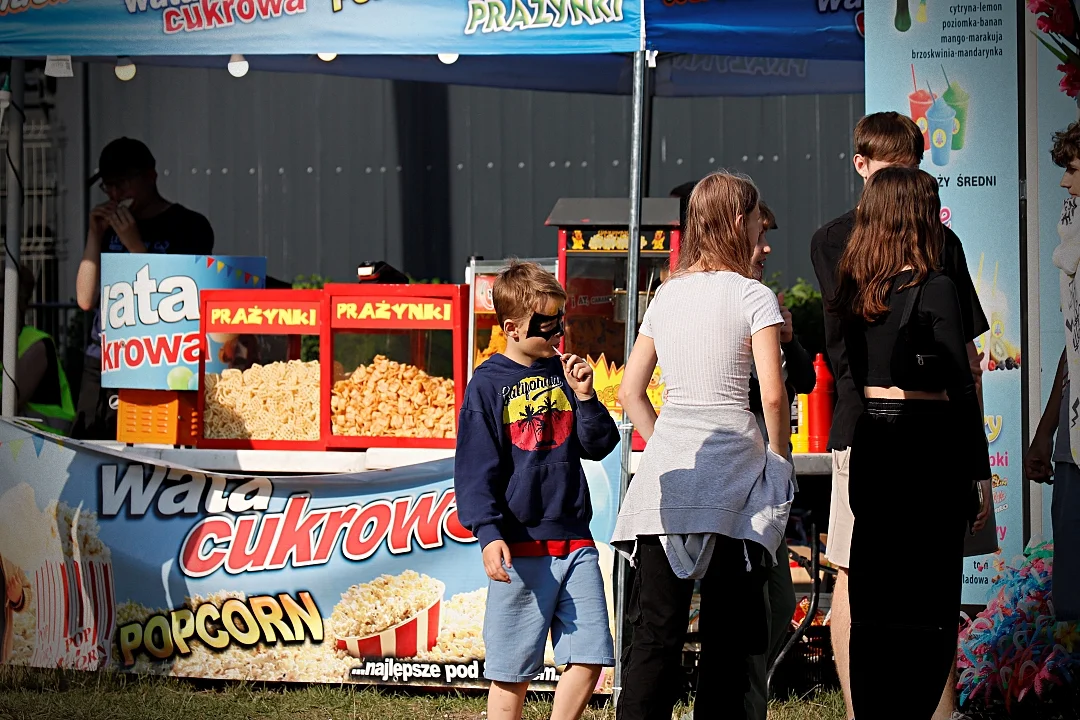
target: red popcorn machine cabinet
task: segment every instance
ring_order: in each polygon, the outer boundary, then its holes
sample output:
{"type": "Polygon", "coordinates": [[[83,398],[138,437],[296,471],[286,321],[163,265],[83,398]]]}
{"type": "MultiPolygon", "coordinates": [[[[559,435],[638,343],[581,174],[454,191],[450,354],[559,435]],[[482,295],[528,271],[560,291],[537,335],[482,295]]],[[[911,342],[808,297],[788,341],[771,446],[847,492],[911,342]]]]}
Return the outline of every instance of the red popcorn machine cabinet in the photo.
{"type": "Polygon", "coordinates": [[[468,285],[408,283],[408,277],[384,263],[365,263],[358,267],[358,284],[328,284],[323,288],[327,321],[323,324],[320,345],[323,379],[323,434],[330,449],[395,448],[454,448],[457,416],[467,379],[467,314],[468,285]]]}
{"type": "Polygon", "coordinates": [[[263,289],[255,290],[203,290],[200,295],[201,344],[198,404],[202,430],[196,446],[206,449],[294,450],[320,451],[325,449],[320,423],[320,365],[317,359],[305,358],[304,346],[317,340],[323,320],[323,296],[320,290],[263,289]],[[209,371],[208,357],[226,366],[220,373],[209,371]]]}
{"type": "MultiPolygon", "coordinates": [[[[545,225],[558,227],[558,278],[566,289],[568,298],[565,314],[565,336],[562,350],[585,358],[594,371],[594,386],[598,397],[618,420],[623,410],[616,399],[624,370],[625,321],[628,303],[626,270],[628,243],[629,200],[625,198],[605,198],[591,199],[563,198],[556,203],[545,225]]],[[[642,202],[637,309],[637,321],[639,325],[647,307],[660,284],[668,275],[677,257],[680,233],[680,204],[677,198],[644,198],[642,202]]],[[[658,367],[647,392],[659,413],[664,389],[658,367]]],[[[633,450],[642,451],[645,441],[635,432],[633,439],[633,450]]]]}

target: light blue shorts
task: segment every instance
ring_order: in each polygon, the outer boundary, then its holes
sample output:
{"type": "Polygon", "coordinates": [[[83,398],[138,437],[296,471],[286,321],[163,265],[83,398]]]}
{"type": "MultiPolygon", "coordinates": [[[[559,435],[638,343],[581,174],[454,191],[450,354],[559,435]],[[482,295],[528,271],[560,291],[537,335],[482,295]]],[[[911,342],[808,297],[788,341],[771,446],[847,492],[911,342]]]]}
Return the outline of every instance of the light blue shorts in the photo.
{"type": "Polygon", "coordinates": [[[511,584],[489,581],[483,631],[486,653],[484,677],[490,680],[511,683],[530,681],[543,671],[545,644],[550,629],[556,666],[568,664],[614,666],[614,652],[598,551],[594,548],[582,548],[565,557],[515,557],[507,571],[511,584]]]}

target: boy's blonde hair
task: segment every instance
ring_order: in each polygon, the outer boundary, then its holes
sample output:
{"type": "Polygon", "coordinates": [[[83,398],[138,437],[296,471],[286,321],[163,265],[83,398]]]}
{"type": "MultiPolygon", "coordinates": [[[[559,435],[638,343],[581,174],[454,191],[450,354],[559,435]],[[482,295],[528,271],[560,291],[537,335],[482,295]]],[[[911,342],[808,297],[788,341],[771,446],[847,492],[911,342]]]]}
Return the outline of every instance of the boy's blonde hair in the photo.
{"type": "Polygon", "coordinates": [[[554,275],[535,263],[511,261],[508,267],[499,274],[494,283],[492,293],[494,307],[500,326],[508,320],[519,322],[526,320],[534,311],[542,311],[542,303],[551,298],[565,304],[567,296],[565,291],[554,275]]]}

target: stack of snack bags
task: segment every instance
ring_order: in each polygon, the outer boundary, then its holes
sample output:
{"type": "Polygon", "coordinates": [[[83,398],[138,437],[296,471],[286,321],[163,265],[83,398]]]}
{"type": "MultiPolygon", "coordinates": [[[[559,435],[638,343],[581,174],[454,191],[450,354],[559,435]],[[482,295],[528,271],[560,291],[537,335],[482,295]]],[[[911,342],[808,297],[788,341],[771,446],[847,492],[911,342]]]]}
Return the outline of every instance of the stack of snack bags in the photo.
{"type": "Polygon", "coordinates": [[[1051,597],[1053,550],[1051,542],[1028,547],[1016,568],[1008,566],[994,583],[993,596],[986,608],[960,632],[958,665],[961,672],[959,687],[961,705],[978,698],[988,704],[1000,701],[1009,709],[1034,693],[1035,698],[1044,698],[1054,687],[1070,684],[1080,668],[1080,632],[1076,623],[1056,622],[1051,597]]]}

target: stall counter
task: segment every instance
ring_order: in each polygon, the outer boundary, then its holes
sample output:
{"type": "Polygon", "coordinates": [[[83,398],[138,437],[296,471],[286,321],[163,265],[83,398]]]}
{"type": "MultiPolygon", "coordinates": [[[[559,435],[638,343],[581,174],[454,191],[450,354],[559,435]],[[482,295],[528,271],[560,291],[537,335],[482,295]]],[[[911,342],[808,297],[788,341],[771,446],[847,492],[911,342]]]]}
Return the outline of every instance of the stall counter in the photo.
{"type": "MultiPolygon", "coordinates": [[[[144,445],[130,446],[113,442],[98,442],[93,444],[130,456],[158,460],[187,467],[222,472],[252,473],[315,474],[351,473],[374,470],[390,470],[453,457],[454,449],[393,448],[372,448],[358,452],[335,451],[317,452],[241,450],[212,450],[177,448],[158,445],[144,445]]],[[[793,456],[798,477],[831,476],[832,468],[831,455],[827,453],[806,453],[793,456]]],[[[633,452],[630,472],[636,472],[641,453],[633,452]]]]}

